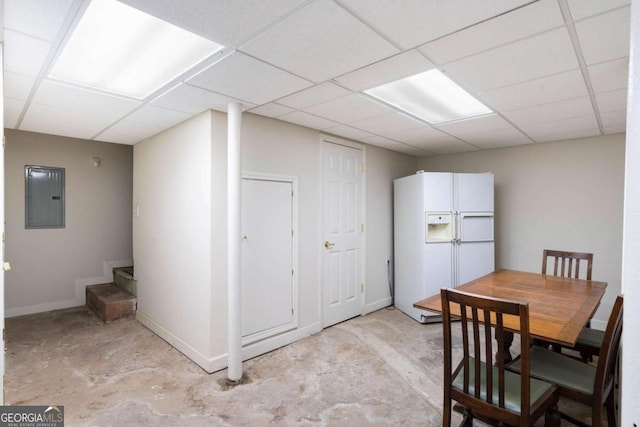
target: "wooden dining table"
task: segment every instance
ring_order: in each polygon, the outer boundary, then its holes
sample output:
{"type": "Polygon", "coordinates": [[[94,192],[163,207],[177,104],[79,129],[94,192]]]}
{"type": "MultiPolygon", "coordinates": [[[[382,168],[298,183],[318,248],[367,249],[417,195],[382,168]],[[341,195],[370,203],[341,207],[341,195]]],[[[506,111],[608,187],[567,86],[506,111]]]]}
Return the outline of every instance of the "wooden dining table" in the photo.
{"type": "MultiPolygon", "coordinates": [[[[606,282],[560,277],[505,269],[496,271],[455,288],[459,290],[484,296],[522,301],[529,304],[530,329],[529,333],[532,338],[570,346],[574,345],[581,331],[596,311],[607,286],[606,282]]],[[[442,314],[441,297],[439,293],[414,303],[414,307],[442,314]]],[[[511,316],[505,316],[504,323],[506,329],[513,333],[520,333],[518,319],[511,316]]],[[[459,316],[459,307],[451,306],[452,314],[459,316]]],[[[508,348],[510,341],[505,349],[509,360],[508,348]]]]}

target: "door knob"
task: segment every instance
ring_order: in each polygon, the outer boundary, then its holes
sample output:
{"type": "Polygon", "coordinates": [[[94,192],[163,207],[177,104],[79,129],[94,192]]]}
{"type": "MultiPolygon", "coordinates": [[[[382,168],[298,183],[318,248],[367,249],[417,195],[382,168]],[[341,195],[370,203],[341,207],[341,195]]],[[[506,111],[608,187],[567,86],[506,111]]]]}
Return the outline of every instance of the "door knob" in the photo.
{"type": "Polygon", "coordinates": [[[324,246],[328,249],[333,247],[334,245],[334,243],[330,243],[329,241],[325,241],[324,246]]]}
{"type": "Polygon", "coordinates": [[[9,262],[3,262],[3,263],[2,267],[4,271],[7,271],[11,270],[11,266],[9,262]]]}

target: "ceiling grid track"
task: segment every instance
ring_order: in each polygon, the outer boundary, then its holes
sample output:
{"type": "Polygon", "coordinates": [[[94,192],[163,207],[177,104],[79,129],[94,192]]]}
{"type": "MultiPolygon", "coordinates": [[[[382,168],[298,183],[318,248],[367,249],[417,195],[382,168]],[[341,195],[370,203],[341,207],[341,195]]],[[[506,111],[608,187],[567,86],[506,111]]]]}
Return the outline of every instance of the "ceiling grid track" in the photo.
{"type": "Polygon", "coordinates": [[[604,136],[605,132],[597,103],[597,101],[591,80],[582,49],[575,26],[572,15],[566,0],[558,0],[562,15],[566,23],[566,27],[568,31],[584,81],[586,87],[590,98],[596,120],[601,134],[604,136]]]}

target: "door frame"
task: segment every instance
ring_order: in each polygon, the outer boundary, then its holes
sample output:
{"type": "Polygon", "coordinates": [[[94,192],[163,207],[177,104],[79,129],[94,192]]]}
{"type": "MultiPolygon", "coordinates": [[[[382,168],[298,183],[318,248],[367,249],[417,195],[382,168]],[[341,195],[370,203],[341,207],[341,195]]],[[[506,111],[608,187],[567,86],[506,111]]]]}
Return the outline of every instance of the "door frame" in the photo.
{"type": "Polygon", "coordinates": [[[293,311],[292,322],[242,337],[242,345],[244,346],[293,330],[298,329],[300,316],[299,309],[299,271],[298,254],[299,250],[298,203],[298,178],[294,176],[288,176],[254,172],[241,171],[241,182],[246,179],[290,183],[293,192],[292,197],[292,264],[292,305],[293,311]]]}
{"type": "MultiPolygon", "coordinates": [[[[319,197],[321,209],[318,210],[319,229],[318,242],[318,248],[323,247],[325,228],[324,219],[323,215],[324,209],[324,201],[325,179],[323,163],[323,159],[325,148],[327,143],[344,146],[355,149],[360,150],[362,154],[362,159],[360,179],[360,186],[361,190],[360,199],[361,206],[360,213],[360,219],[362,226],[362,231],[360,235],[360,242],[361,246],[360,257],[360,274],[362,286],[362,291],[360,295],[360,316],[366,315],[366,293],[367,289],[366,272],[366,235],[367,231],[366,218],[366,179],[367,167],[366,144],[359,143],[330,135],[320,134],[319,167],[321,179],[319,197]]],[[[324,310],[326,302],[324,299],[324,273],[323,256],[319,256],[319,281],[320,285],[318,288],[321,327],[325,328],[324,310]]]]}

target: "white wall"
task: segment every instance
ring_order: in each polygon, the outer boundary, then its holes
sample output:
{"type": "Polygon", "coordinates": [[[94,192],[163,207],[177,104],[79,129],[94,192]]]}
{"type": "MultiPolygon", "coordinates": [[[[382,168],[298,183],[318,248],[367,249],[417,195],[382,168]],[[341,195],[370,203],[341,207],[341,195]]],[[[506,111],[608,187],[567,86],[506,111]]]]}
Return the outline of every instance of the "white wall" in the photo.
{"type": "Polygon", "coordinates": [[[546,248],[594,253],[593,279],[608,282],[608,287],[601,305],[594,317],[594,326],[604,328],[615,297],[621,293],[621,261],[625,134],[613,135],[476,152],[419,159],[419,168],[430,171],[479,172],[491,171],[495,174],[496,267],[537,272],[541,270],[542,250],[546,248]]]}
{"type": "MultiPolygon", "coordinates": [[[[140,217],[134,220],[134,254],[139,296],[138,318],[149,327],[209,372],[226,367],[227,338],[226,207],[226,114],[211,111],[136,145],[134,149],[134,206],[140,205],[140,217]]],[[[242,130],[242,167],[245,172],[297,177],[298,186],[298,239],[299,325],[297,329],[244,347],[243,358],[249,358],[302,338],[321,329],[321,194],[321,166],[320,159],[322,139],[318,131],[255,115],[244,113],[242,130]]],[[[367,147],[367,218],[366,303],[370,310],[390,304],[385,258],[392,258],[392,182],[394,178],[415,172],[416,158],[373,147],[367,147]]]]}
{"type": "Polygon", "coordinates": [[[5,274],[6,316],[12,316],[84,305],[84,284],[109,282],[104,263],[132,260],[131,232],[132,150],[130,146],[91,141],[6,129],[5,167],[6,215],[6,260],[11,262],[12,270],[5,274]],[[66,192],[65,229],[25,229],[25,194],[24,165],[39,165],[65,168],[66,192]],[[101,167],[92,166],[92,157],[101,157],[101,167]]]}
{"type": "Polygon", "coordinates": [[[211,263],[212,173],[211,124],[209,112],[199,116],[135,145],[134,156],[133,208],[140,211],[133,223],[134,260],[138,291],[138,319],[201,366],[206,367],[210,360],[210,339],[211,263]]]}
{"type": "Polygon", "coordinates": [[[621,418],[619,426],[640,426],[640,401],[637,397],[640,393],[640,361],[637,355],[640,350],[640,336],[636,329],[640,324],[640,311],[635,308],[635,304],[640,301],[640,235],[640,154],[640,62],[638,58],[640,51],[640,1],[633,0],[631,12],[631,37],[627,123],[626,167],[624,209],[624,232],[622,285],[624,294],[622,366],[621,371],[621,418]]]}
{"type": "Polygon", "coordinates": [[[367,281],[366,292],[366,311],[370,312],[392,304],[389,287],[389,279],[393,280],[393,180],[402,177],[416,173],[417,167],[417,160],[413,157],[373,146],[368,146],[366,152],[366,231],[366,277],[367,281]]]}

